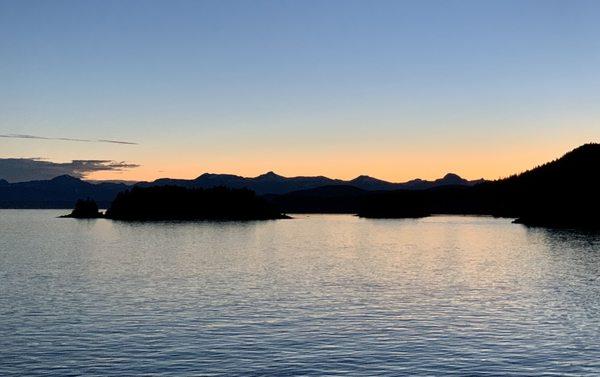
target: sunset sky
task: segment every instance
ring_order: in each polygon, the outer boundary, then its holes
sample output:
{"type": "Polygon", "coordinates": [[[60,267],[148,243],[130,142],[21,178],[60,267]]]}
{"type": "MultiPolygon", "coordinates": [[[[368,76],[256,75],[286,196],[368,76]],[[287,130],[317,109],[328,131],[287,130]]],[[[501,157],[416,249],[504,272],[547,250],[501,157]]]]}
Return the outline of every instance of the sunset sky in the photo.
{"type": "Polygon", "coordinates": [[[363,174],[395,182],[417,177],[431,179],[452,171],[468,179],[502,177],[558,157],[580,144],[600,140],[600,1],[176,1],[0,1],[0,178],[4,178],[1,160],[67,163],[76,160],[102,160],[101,167],[82,174],[89,179],[147,180],[162,177],[194,178],[204,172],[227,173],[254,176],[271,170],[286,176],[319,175],[348,179],[363,174]]]}

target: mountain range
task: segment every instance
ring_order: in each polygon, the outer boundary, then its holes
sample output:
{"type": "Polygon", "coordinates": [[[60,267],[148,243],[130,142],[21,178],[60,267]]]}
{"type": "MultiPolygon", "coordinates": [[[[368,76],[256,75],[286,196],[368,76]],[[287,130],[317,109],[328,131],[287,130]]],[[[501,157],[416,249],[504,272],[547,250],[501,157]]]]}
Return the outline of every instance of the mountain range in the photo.
{"type": "Polygon", "coordinates": [[[326,186],[350,186],[370,191],[408,189],[413,190],[418,190],[447,185],[460,185],[471,186],[484,180],[469,181],[455,174],[450,173],[439,179],[432,181],[417,179],[402,183],[394,183],[381,180],[368,176],[362,175],[349,181],[319,176],[284,177],[273,172],[269,172],[252,178],[226,174],[215,174],[205,173],[193,180],[173,179],[160,179],[150,182],[141,182],[136,185],[144,187],[162,185],[173,185],[197,188],[208,188],[222,186],[233,188],[246,188],[255,192],[259,195],[274,194],[286,194],[294,191],[310,189],[326,186]]]}
{"type": "MultiPolygon", "coordinates": [[[[360,190],[369,191],[383,191],[404,189],[409,190],[421,190],[430,188],[450,185],[471,186],[484,180],[469,181],[455,174],[448,174],[442,178],[431,181],[417,179],[402,183],[393,183],[363,175],[348,181],[321,176],[307,177],[285,177],[271,172],[254,177],[244,177],[228,174],[215,174],[205,173],[194,179],[178,179],[164,178],[149,182],[141,182],[134,184],[141,187],[160,186],[170,185],[191,188],[210,188],[220,186],[232,188],[246,188],[255,192],[259,195],[268,196],[289,194],[296,191],[316,189],[329,186],[350,187],[360,190]]],[[[63,175],[52,179],[13,183],[0,179],[0,208],[72,208],[77,199],[88,198],[95,200],[101,208],[106,208],[118,193],[132,187],[131,184],[110,182],[89,182],[67,175],[63,175]]]]}

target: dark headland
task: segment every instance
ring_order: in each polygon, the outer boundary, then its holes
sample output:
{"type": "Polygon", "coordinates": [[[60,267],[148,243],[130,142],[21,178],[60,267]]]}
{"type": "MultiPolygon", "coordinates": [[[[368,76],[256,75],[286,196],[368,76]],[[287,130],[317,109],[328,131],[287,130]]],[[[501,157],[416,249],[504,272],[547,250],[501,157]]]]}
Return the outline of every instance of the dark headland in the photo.
{"type": "Polygon", "coordinates": [[[448,186],[416,191],[403,190],[375,193],[364,198],[359,211],[359,216],[371,218],[408,217],[420,217],[435,214],[472,214],[516,218],[517,223],[534,226],[569,228],[585,228],[600,229],[600,144],[585,144],[558,159],[517,175],[494,181],[488,181],[472,186],[448,186]]]}

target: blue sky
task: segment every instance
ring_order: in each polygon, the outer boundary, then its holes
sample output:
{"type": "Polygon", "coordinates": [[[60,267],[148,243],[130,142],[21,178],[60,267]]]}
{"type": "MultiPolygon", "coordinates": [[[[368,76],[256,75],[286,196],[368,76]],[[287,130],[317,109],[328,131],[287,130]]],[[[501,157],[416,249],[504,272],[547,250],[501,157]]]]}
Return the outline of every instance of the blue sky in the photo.
{"type": "Polygon", "coordinates": [[[125,171],[94,172],[92,178],[150,179],[160,176],[194,177],[206,171],[254,175],[271,169],[285,175],[323,174],[346,179],[364,173],[395,181],[416,177],[433,178],[451,170],[470,178],[503,176],[558,156],[581,143],[600,139],[600,2],[591,1],[0,1],[0,135],[22,134],[54,138],[129,140],[137,145],[0,137],[0,158],[42,158],[59,162],[90,159],[122,161],[141,166],[125,171]]]}

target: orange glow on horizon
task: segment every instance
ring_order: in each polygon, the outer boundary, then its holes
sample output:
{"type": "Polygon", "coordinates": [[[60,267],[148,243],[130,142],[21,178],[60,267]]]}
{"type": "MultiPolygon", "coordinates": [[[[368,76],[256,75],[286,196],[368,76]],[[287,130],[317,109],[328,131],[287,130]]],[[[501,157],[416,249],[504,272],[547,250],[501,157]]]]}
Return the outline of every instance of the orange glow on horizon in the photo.
{"type": "Polygon", "coordinates": [[[229,174],[252,177],[271,171],[286,177],[303,176],[322,176],[347,180],[364,175],[392,182],[403,182],[417,178],[431,180],[443,177],[446,173],[455,173],[466,179],[497,179],[527,170],[560,157],[565,153],[583,143],[566,147],[562,144],[556,143],[534,147],[527,145],[514,145],[509,148],[505,146],[492,148],[482,146],[459,150],[448,148],[440,148],[433,152],[413,150],[395,151],[391,150],[346,152],[336,151],[316,151],[308,157],[300,153],[282,153],[282,158],[274,159],[267,153],[256,153],[240,159],[224,155],[215,155],[212,159],[196,158],[192,155],[180,156],[177,160],[155,158],[142,162],[139,168],[118,172],[110,171],[90,173],[85,179],[103,180],[151,181],[158,178],[172,178],[193,179],[204,173],[229,174]]]}

